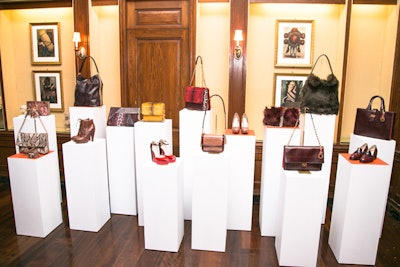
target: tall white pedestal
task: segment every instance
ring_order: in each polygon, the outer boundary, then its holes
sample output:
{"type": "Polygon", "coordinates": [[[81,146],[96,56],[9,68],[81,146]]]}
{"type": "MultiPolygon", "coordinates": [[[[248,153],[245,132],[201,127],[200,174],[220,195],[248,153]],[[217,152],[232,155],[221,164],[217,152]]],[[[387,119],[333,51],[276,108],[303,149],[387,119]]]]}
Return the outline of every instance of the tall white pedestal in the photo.
{"type": "Polygon", "coordinates": [[[106,138],[107,148],[108,178],[109,183],[110,205],[111,213],[130,215],[137,215],[136,200],[136,181],[134,143],[134,127],[129,127],[107,126],[106,128],[107,140],[106,138]]]}
{"type": "Polygon", "coordinates": [[[252,224],[254,173],[255,147],[256,138],[253,130],[249,130],[249,134],[233,134],[231,129],[226,131],[226,143],[225,147],[229,157],[228,175],[229,179],[228,186],[228,209],[227,230],[241,230],[250,231],[252,224]]]}
{"type": "Polygon", "coordinates": [[[89,141],[88,143],[80,144],[70,141],[62,145],[63,149],[64,169],[67,203],[70,229],[97,232],[110,218],[109,196],[107,170],[106,149],[105,139],[98,138],[93,141],[89,141]]]}
{"type": "Polygon", "coordinates": [[[93,107],[85,107],[77,106],[69,107],[70,119],[70,133],[71,137],[77,135],[79,130],[80,125],[79,120],[82,119],[93,119],[95,127],[95,133],[94,138],[106,138],[106,107],[104,104],[103,106],[93,107]]]}
{"type": "Polygon", "coordinates": [[[167,165],[158,165],[152,161],[145,164],[144,169],[146,176],[143,182],[143,198],[144,220],[144,229],[145,249],[158,250],[163,251],[178,252],[184,233],[183,198],[183,167],[181,158],[177,158],[175,163],[171,163],[167,165]]]}
{"type": "Polygon", "coordinates": [[[18,235],[22,235],[38,237],[45,237],[59,225],[62,223],[62,214],[59,194],[60,190],[60,184],[58,164],[58,158],[56,152],[51,152],[36,159],[30,159],[21,154],[16,154],[7,158],[8,164],[10,180],[11,193],[12,197],[16,232],[18,235]]]}
{"type": "Polygon", "coordinates": [[[229,157],[225,153],[217,154],[210,154],[202,152],[193,157],[195,162],[193,175],[192,210],[192,249],[224,252],[226,247],[227,224],[228,204],[228,177],[229,157]]]}
{"type": "Polygon", "coordinates": [[[136,172],[137,208],[138,218],[138,222],[139,226],[144,226],[143,215],[143,195],[142,191],[143,185],[143,181],[146,177],[146,173],[144,169],[145,163],[152,162],[150,146],[151,142],[154,141],[158,142],[161,139],[165,140],[169,143],[168,150],[173,154],[172,126],[172,119],[167,119],[162,122],[147,122],[139,121],[135,123],[135,150],[136,172]]]}
{"type": "Polygon", "coordinates": [[[282,170],[281,198],[278,219],[278,227],[275,243],[278,260],[280,266],[316,266],[317,260],[321,226],[321,210],[323,202],[324,192],[324,184],[325,174],[318,172],[312,172],[308,174],[300,173],[297,171],[286,171],[282,170]]]}
{"type": "Polygon", "coordinates": [[[352,264],[375,265],[376,257],[387,200],[391,174],[391,167],[385,162],[378,158],[371,163],[363,164],[358,161],[349,161],[349,154],[340,154],[339,156],[331,223],[328,243],[339,263],[346,264],[352,264]]]}
{"type": "MultiPolygon", "coordinates": [[[[293,127],[281,127],[265,126],[264,128],[263,151],[261,177],[260,206],[259,217],[260,230],[262,236],[276,236],[278,225],[277,219],[280,197],[281,177],[283,153],[283,147],[288,144],[288,142],[293,131],[293,127]]],[[[296,129],[292,139],[291,144],[299,145],[300,130],[296,129]]]]}
{"type": "MultiPolygon", "coordinates": [[[[193,155],[202,152],[201,147],[201,140],[202,126],[204,115],[204,111],[187,110],[186,108],[179,111],[179,130],[180,156],[183,160],[184,170],[184,217],[187,221],[192,219],[192,193],[193,155]]],[[[204,129],[206,132],[210,132],[212,121],[212,110],[206,112],[206,116],[204,120],[204,129]]]]}

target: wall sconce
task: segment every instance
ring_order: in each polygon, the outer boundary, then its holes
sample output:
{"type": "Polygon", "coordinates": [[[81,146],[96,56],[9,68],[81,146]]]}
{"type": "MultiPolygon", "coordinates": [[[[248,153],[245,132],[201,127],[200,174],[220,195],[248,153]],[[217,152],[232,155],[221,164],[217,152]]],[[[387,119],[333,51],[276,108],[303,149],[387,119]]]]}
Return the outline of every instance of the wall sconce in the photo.
{"type": "Polygon", "coordinates": [[[75,44],[75,52],[76,56],[77,56],[82,59],[86,57],[86,49],[83,47],[78,48],[78,43],[81,42],[80,32],[74,32],[73,34],[73,38],[72,40],[75,44]]]}
{"type": "Polygon", "coordinates": [[[242,56],[242,48],[240,46],[239,42],[242,41],[243,41],[243,37],[242,30],[235,30],[234,41],[236,41],[236,45],[234,53],[234,56],[236,60],[240,60],[242,56]]]}

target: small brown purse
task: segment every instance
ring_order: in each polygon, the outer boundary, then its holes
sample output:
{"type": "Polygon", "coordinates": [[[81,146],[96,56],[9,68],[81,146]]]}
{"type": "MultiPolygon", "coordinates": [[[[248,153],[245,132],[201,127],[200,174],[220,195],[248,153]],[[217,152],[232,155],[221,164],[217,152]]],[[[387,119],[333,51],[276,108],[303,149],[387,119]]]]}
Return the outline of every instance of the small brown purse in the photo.
{"type": "MultiPolygon", "coordinates": [[[[222,153],[224,150],[224,146],[226,141],[225,139],[225,135],[223,134],[208,134],[204,133],[204,124],[206,115],[206,111],[205,109],[204,114],[202,128],[201,144],[202,150],[203,152],[214,153],[222,153]]],[[[226,113],[224,101],[220,95],[215,94],[210,97],[210,99],[215,96],[220,98],[221,101],[223,106],[225,122],[224,124],[226,130],[226,113]]]]}

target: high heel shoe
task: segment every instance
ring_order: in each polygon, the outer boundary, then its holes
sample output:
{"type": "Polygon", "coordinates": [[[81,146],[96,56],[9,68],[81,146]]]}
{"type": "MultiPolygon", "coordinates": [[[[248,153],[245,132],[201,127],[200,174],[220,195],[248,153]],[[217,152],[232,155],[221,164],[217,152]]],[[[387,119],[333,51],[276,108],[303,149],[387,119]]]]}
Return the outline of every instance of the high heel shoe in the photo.
{"type": "Polygon", "coordinates": [[[79,133],[75,136],[71,137],[71,140],[75,141],[77,143],[86,143],[90,140],[94,141],[95,126],[93,120],[88,118],[89,119],[80,119],[80,126],[78,132],[79,133]]]}
{"type": "Polygon", "coordinates": [[[360,160],[361,157],[367,152],[368,148],[368,145],[369,144],[365,143],[363,145],[359,147],[351,154],[349,159],[352,160],[360,160]]]}
{"type": "Polygon", "coordinates": [[[248,132],[249,127],[248,124],[248,119],[245,113],[243,113],[241,121],[241,133],[243,134],[247,134],[248,132]]]}
{"type": "Polygon", "coordinates": [[[152,159],[152,161],[159,165],[166,165],[170,162],[169,161],[165,156],[160,154],[159,151],[160,153],[159,147],[159,143],[158,143],[154,141],[150,144],[150,148],[152,159]]]}
{"type": "Polygon", "coordinates": [[[238,114],[239,113],[235,113],[233,118],[232,125],[232,130],[233,134],[238,134],[240,131],[240,118],[238,114]]]}
{"type": "Polygon", "coordinates": [[[161,155],[165,156],[170,163],[177,161],[175,155],[171,154],[167,148],[167,144],[168,146],[169,144],[166,140],[162,140],[162,138],[159,142],[159,147],[160,155],[161,155]],[[166,153],[167,152],[169,153],[166,153]]]}
{"type": "Polygon", "coordinates": [[[377,158],[377,155],[378,151],[376,145],[374,145],[370,147],[370,148],[366,153],[361,156],[360,161],[362,163],[369,163],[373,161],[377,158]]]}

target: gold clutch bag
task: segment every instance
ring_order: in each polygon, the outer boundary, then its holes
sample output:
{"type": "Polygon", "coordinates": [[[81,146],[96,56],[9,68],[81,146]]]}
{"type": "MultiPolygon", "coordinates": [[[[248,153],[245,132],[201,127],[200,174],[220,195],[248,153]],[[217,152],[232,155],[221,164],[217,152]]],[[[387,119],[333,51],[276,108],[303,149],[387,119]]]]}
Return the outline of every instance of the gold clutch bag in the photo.
{"type": "Polygon", "coordinates": [[[165,118],[165,104],[162,102],[143,102],[141,106],[142,117],[142,121],[155,122],[160,122],[164,120],[165,118]]]}

